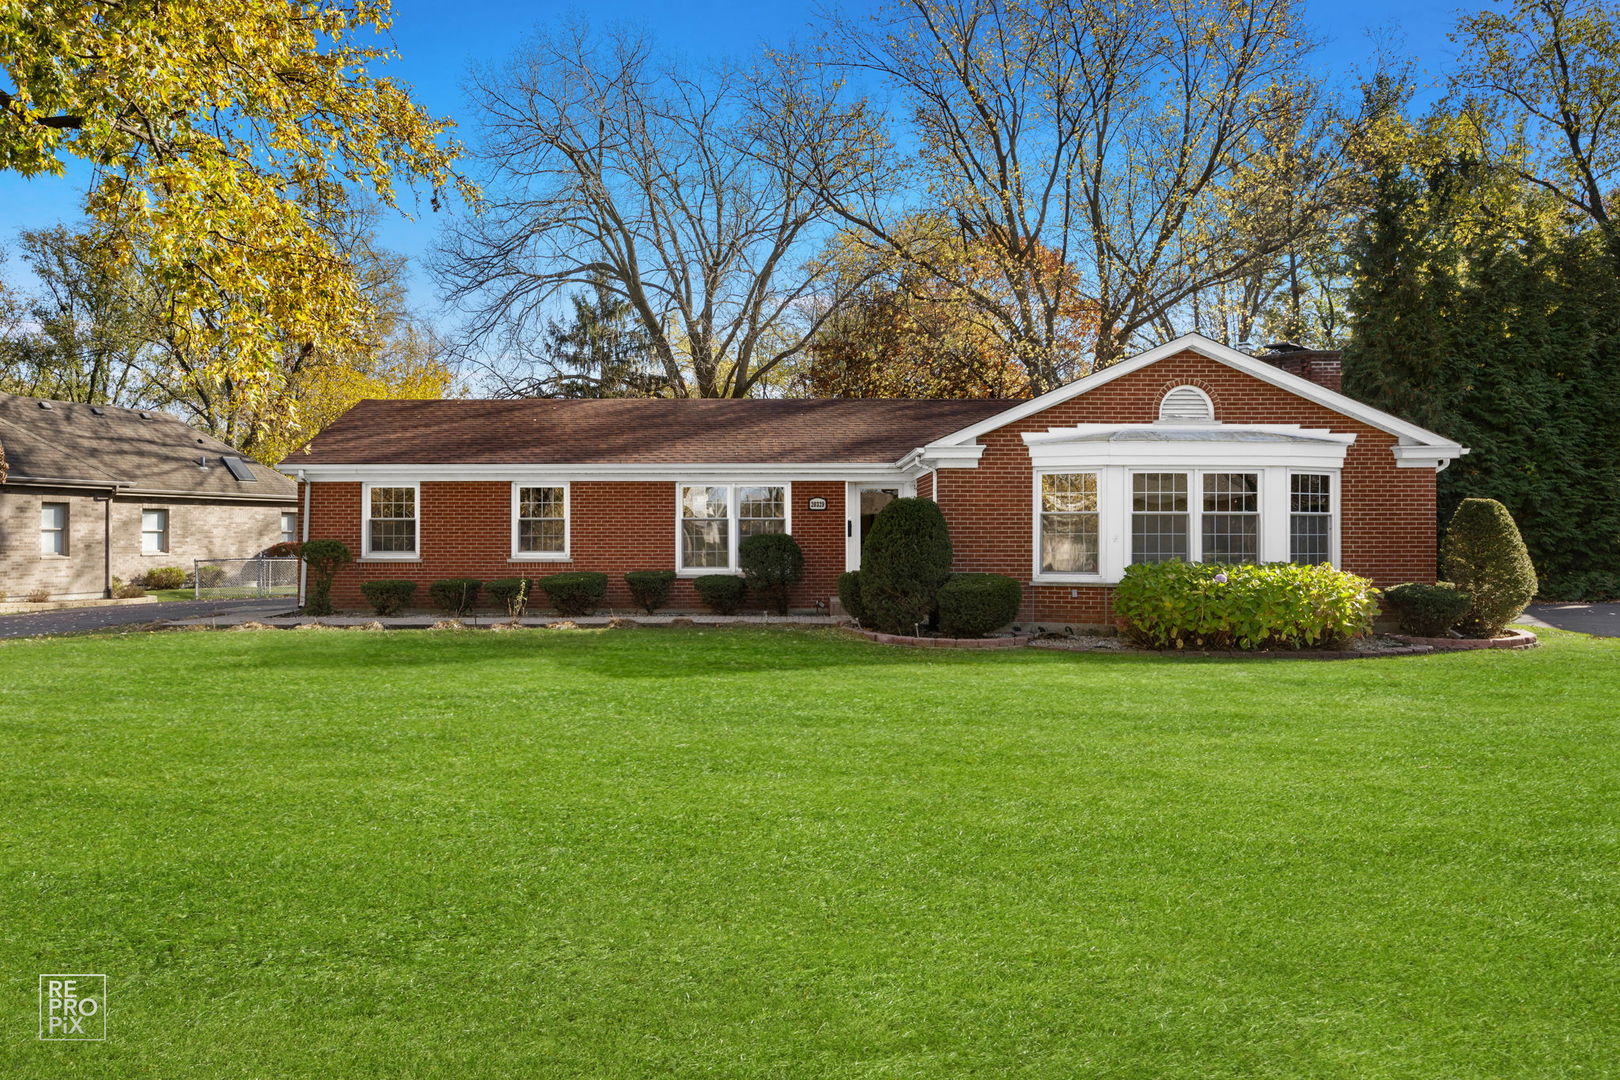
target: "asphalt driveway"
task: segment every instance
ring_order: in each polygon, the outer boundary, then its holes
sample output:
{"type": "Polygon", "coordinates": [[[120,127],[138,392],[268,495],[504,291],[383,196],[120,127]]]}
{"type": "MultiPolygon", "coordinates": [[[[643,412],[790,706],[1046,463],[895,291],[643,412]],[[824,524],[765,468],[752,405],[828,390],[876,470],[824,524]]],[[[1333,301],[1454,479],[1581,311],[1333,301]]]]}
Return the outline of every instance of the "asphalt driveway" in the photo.
{"type": "Polygon", "coordinates": [[[1620,637],[1620,603],[1563,603],[1531,605],[1525,613],[1532,618],[1524,620],[1533,624],[1537,622],[1560,629],[1607,637],[1620,637]]]}
{"type": "Polygon", "coordinates": [[[296,607],[296,601],[286,597],[263,600],[218,600],[186,601],[76,608],[30,614],[0,616],[0,638],[11,638],[72,633],[93,630],[146,624],[154,621],[209,616],[219,614],[251,613],[266,616],[287,612],[296,607]]]}

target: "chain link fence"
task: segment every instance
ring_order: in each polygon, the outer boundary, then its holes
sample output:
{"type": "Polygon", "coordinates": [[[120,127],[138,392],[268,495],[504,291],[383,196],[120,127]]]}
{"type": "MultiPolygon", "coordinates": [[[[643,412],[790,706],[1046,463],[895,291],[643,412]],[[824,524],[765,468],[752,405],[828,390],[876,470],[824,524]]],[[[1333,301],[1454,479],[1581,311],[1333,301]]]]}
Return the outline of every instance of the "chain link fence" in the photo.
{"type": "Polygon", "coordinates": [[[236,559],[194,559],[192,582],[196,599],[254,599],[297,595],[299,559],[255,557],[236,559]]]}

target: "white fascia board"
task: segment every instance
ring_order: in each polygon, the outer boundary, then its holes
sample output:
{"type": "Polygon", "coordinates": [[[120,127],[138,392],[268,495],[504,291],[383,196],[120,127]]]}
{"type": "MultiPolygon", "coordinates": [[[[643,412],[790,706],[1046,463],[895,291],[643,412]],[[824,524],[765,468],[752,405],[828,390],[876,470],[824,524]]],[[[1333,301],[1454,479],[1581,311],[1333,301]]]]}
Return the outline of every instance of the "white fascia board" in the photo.
{"type": "Polygon", "coordinates": [[[1190,350],[1399,438],[1404,442],[1440,447],[1458,445],[1441,436],[1220,343],[1193,332],[1091,374],[934,441],[928,448],[973,441],[985,434],[1052,407],[1175,354],[1190,350]]]}
{"type": "MultiPolygon", "coordinates": [[[[1356,434],[1335,432],[1325,429],[1307,429],[1297,424],[1166,424],[1158,423],[1116,424],[1096,423],[1049,429],[1044,432],[1027,432],[1022,435],[1023,441],[1029,446],[1068,442],[1093,436],[1125,431],[1141,431],[1199,435],[1210,435],[1217,432],[1249,432],[1278,435],[1315,442],[1351,445],[1356,441],[1356,434]]],[[[1231,447],[1244,445],[1238,441],[1211,437],[1203,440],[1179,439],[1176,444],[1186,446],[1201,443],[1207,447],[1231,447]]],[[[1125,445],[1138,446],[1155,445],[1147,441],[1131,441],[1125,445]]],[[[1286,444],[1257,444],[1262,445],[1290,445],[1286,444]]]]}
{"type": "Polygon", "coordinates": [[[898,462],[898,466],[909,475],[914,477],[937,469],[960,468],[972,469],[976,467],[985,450],[979,443],[955,446],[942,446],[933,445],[918,448],[910,452],[898,462]]]}
{"type": "Polygon", "coordinates": [[[893,463],[757,463],[547,464],[300,464],[284,462],[278,469],[298,479],[322,482],[370,482],[459,481],[463,482],[510,481],[540,477],[565,481],[706,481],[730,483],[767,479],[807,482],[852,480],[901,482],[906,478],[903,470],[893,463]]]}
{"type": "Polygon", "coordinates": [[[1452,442],[1444,445],[1398,445],[1393,448],[1397,466],[1403,468],[1433,468],[1437,471],[1443,471],[1454,459],[1469,453],[1470,449],[1452,442]]]}
{"type": "Polygon", "coordinates": [[[1125,442],[1089,441],[1072,443],[1039,444],[1030,448],[1032,464],[1036,470],[1075,469],[1113,465],[1149,470],[1166,469],[1216,469],[1222,471],[1278,466],[1306,469],[1342,469],[1348,443],[1327,441],[1306,443],[1176,442],[1125,442]]]}

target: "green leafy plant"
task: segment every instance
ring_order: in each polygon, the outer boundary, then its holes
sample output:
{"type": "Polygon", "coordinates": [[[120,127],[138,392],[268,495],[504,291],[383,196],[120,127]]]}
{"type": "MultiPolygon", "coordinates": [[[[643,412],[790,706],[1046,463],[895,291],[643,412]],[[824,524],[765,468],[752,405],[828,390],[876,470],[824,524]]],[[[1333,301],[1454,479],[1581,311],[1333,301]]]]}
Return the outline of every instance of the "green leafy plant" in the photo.
{"type": "Polygon", "coordinates": [[[865,621],[864,608],[861,602],[860,589],[861,572],[857,570],[841,573],[838,579],[837,591],[840,602],[846,614],[859,623],[865,621]]]}
{"type": "Polygon", "coordinates": [[[380,579],[363,582],[360,587],[361,592],[376,614],[380,616],[394,615],[409,605],[417,588],[417,582],[400,579],[380,579]]]}
{"type": "Polygon", "coordinates": [[[466,578],[452,578],[433,582],[429,588],[429,594],[434,604],[447,613],[459,617],[470,613],[476,605],[482,585],[481,580],[466,578]]]}
{"type": "Polygon", "coordinates": [[[533,592],[533,584],[529,579],[521,577],[493,579],[484,585],[484,589],[493,600],[514,620],[521,617],[533,592]]]}
{"type": "Polygon", "coordinates": [[[937,595],[939,628],[942,633],[952,637],[981,637],[1012,622],[1017,616],[1022,599],[1022,587],[1016,579],[1002,575],[987,573],[961,573],[953,575],[940,589],[937,595]]]}
{"type": "Polygon", "coordinates": [[[746,586],[744,579],[735,575],[719,574],[701,576],[694,579],[694,587],[701,601],[715,613],[723,615],[734,614],[742,602],[746,586]]]}
{"type": "MultiPolygon", "coordinates": [[[[143,597],[147,595],[146,590],[138,584],[132,583],[123,583],[114,578],[112,585],[112,594],[114,599],[126,599],[143,597]]],[[[44,599],[48,600],[48,593],[44,599]]]]}
{"type": "Polygon", "coordinates": [[[180,566],[165,566],[148,569],[137,579],[137,583],[147,589],[173,590],[183,588],[186,583],[186,571],[180,566]]]}
{"type": "Polygon", "coordinates": [[[1538,586],[1537,575],[1521,535],[1505,505],[1493,499],[1471,498],[1462,501],[1451,519],[1442,546],[1442,562],[1445,576],[1470,597],[1470,608],[1458,622],[1457,629],[1468,637],[1497,637],[1534,597],[1538,586]]]}
{"type": "Polygon", "coordinates": [[[952,550],[947,524],[934,501],[915,497],[891,500],[878,514],[863,548],[860,583],[861,605],[867,622],[882,633],[910,634],[933,620],[938,590],[950,576],[952,550]]]}
{"type": "Polygon", "coordinates": [[[1470,611],[1471,599],[1467,594],[1445,583],[1429,584],[1407,583],[1385,590],[1383,595],[1385,603],[1395,616],[1402,631],[1408,634],[1425,637],[1443,637],[1470,611]]]}
{"type": "Polygon", "coordinates": [[[674,571],[666,570],[656,571],[632,571],[625,574],[624,579],[634,603],[648,614],[652,614],[659,608],[667,603],[677,575],[674,571]]]}
{"type": "Polygon", "coordinates": [[[553,608],[561,614],[573,616],[584,616],[592,614],[605,598],[608,586],[608,577],[604,573],[585,571],[574,571],[559,573],[538,579],[536,583],[546,594],[553,608]]]}
{"type": "Polygon", "coordinates": [[[1191,564],[1176,560],[1131,566],[1114,592],[1113,604],[1122,632],[1135,644],[1153,648],[1261,649],[1266,648],[1337,648],[1370,631],[1378,594],[1367,580],[1324,564],[1303,566],[1289,564],[1239,565],[1191,564]]]}
{"type": "Polygon", "coordinates": [[[319,539],[306,542],[302,547],[301,556],[304,560],[308,575],[305,613],[313,615],[331,615],[330,590],[334,577],[341,567],[353,561],[353,554],[346,545],[336,539],[319,539]]]}
{"type": "Polygon", "coordinates": [[[764,533],[744,538],[739,547],[739,562],[747,586],[762,600],[773,607],[780,614],[788,614],[790,590],[804,578],[804,556],[798,543],[791,535],[783,533],[764,533]]]}

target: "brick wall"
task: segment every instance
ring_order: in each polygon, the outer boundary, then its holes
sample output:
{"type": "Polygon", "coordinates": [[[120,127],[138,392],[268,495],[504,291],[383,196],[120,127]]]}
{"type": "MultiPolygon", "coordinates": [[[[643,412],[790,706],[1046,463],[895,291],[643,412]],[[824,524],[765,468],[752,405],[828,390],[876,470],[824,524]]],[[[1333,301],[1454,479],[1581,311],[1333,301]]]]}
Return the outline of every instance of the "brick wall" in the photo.
{"type": "Polygon", "coordinates": [[[1032,585],[1032,467],[1021,434],[1082,423],[1143,423],[1155,421],[1162,395],[1176,385],[1195,384],[1210,394],[1218,420],[1236,423],[1293,423],[1357,435],[1347,454],[1341,479],[1341,566],[1383,585],[1434,580],[1436,531],[1435,474],[1431,468],[1398,469],[1391,451],[1395,437],[1189,351],[1160,361],[981,438],[986,449],[976,470],[946,469],[936,473],[936,497],[950,525],[958,570],[1002,573],[1026,584],[1025,620],[1100,625],[1112,623],[1108,586],[1032,585]]]}
{"type": "MultiPolygon", "coordinates": [[[[668,481],[633,482],[575,481],[570,486],[570,559],[562,562],[511,559],[511,487],[509,482],[422,482],[420,486],[419,560],[360,560],[340,572],[333,589],[333,603],[338,609],[363,610],[366,606],[359,587],[362,581],[393,578],[418,581],[417,605],[428,606],[427,589],[431,582],[452,577],[471,577],[483,580],[520,576],[534,578],[571,570],[598,571],[609,575],[608,607],[624,611],[632,605],[622,578],[625,571],[675,568],[675,483],[668,481]]],[[[794,607],[808,609],[836,594],[836,578],[845,569],[843,481],[791,483],[792,532],[806,555],[806,577],[790,598],[794,607]],[[817,497],[827,500],[826,510],[811,511],[808,502],[817,497]]],[[[340,539],[358,555],[361,550],[360,483],[317,482],[313,485],[310,537],[340,539]]],[[[702,610],[690,579],[677,579],[669,606],[672,610],[702,610]]]]}
{"type": "MultiPolygon", "coordinates": [[[[42,588],[54,599],[85,599],[104,595],[107,504],[81,489],[16,488],[0,488],[0,598],[19,600],[42,588]],[[65,503],[68,507],[68,555],[45,555],[40,552],[41,503],[65,503]]],[[[280,540],[281,513],[294,511],[294,504],[263,504],[118,496],[111,505],[112,575],[130,583],[153,567],[179,565],[190,571],[194,559],[247,557],[280,540]],[[145,555],[141,550],[141,511],[160,508],[169,510],[169,552],[145,555]]]]}

